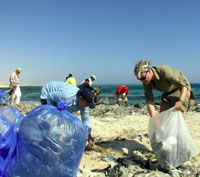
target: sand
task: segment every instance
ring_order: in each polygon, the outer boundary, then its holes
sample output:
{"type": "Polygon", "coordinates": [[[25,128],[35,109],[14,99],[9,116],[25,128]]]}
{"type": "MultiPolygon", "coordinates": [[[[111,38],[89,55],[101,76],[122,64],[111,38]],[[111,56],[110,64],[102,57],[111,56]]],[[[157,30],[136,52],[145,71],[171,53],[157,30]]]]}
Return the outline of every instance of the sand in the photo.
{"type": "MultiPolygon", "coordinates": [[[[134,108],[131,106],[126,107],[106,105],[100,105],[91,111],[92,135],[96,137],[95,142],[95,149],[87,148],[84,153],[78,171],[77,177],[103,177],[107,176],[111,177],[154,176],[170,176],[170,174],[159,169],[157,164],[150,161],[155,157],[150,146],[148,135],[148,125],[149,117],[145,106],[141,108],[134,108]],[[104,161],[106,157],[111,157],[116,160],[104,161]]],[[[197,152],[195,156],[184,163],[183,167],[189,170],[190,174],[185,175],[188,176],[196,176],[197,172],[200,171],[200,154],[199,150],[200,144],[200,114],[196,108],[200,106],[198,105],[185,114],[184,118],[192,134],[196,147],[197,152]]],[[[25,115],[32,109],[40,103],[36,104],[21,104],[15,107],[25,115]]],[[[184,176],[176,173],[175,176],[184,176]]],[[[76,115],[80,117],[79,114],[76,115]]]]}
{"type": "MultiPolygon", "coordinates": [[[[142,151],[147,149],[151,151],[151,147],[149,141],[148,134],[147,136],[149,116],[139,113],[134,113],[133,111],[132,115],[119,118],[108,117],[100,118],[96,117],[92,117],[91,119],[93,130],[92,132],[95,137],[96,135],[96,144],[102,147],[107,148],[111,150],[111,152],[116,150],[120,152],[126,151],[124,154],[120,153],[112,154],[116,159],[120,157],[126,158],[134,156],[135,154],[139,154],[141,158],[141,162],[146,158],[144,154],[141,154],[142,151]],[[128,151],[128,154],[125,153],[128,151]]],[[[198,170],[200,172],[200,156],[199,152],[200,142],[200,113],[192,111],[185,114],[185,120],[193,136],[197,151],[197,155],[186,162],[184,164],[185,167],[190,170],[191,176],[195,176],[198,170]]],[[[85,151],[81,162],[80,167],[81,172],[84,172],[79,176],[92,177],[101,176],[105,176],[105,172],[96,173],[91,171],[97,169],[104,169],[114,162],[101,160],[105,157],[109,157],[106,153],[102,153],[93,151],[85,151]]],[[[138,176],[148,176],[148,174],[159,176],[169,175],[163,172],[159,173],[159,175],[157,171],[142,167],[139,161],[136,165],[132,165],[135,169],[135,173],[139,172],[138,176]]],[[[124,176],[128,175],[129,173],[124,172],[124,176]]]]}
{"type": "MultiPolygon", "coordinates": [[[[0,82],[0,89],[3,88],[8,88],[9,87],[9,83],[5,82],[0,82]]],[[[41,86],[44,84],[30,84],[24,83],[20,83],[20,86],[41,86]]]]}

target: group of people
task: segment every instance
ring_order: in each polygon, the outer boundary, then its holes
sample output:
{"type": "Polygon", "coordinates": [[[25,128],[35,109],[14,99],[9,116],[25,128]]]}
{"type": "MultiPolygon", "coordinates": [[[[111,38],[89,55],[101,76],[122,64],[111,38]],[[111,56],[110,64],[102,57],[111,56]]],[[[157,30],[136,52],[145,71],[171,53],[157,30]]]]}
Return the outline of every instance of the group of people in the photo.
{"type": "MultiPolygon", "coordinates": [[[[194,102],[194,96],[191,90],[190,84],[188,80],[183,73],[169,66],[152,66],[150,61],[145,60],[141,60],[135,64],[134,71],[136,78],[142,82],[144,88],[147,107],[149,111],[150,116],[153,117],[155,116],[156,112],[154,101],[153,90],[157,90],[163,92],[160,105],[160,112],[164,111],[172,107],[183,112],[187,111],[194,102]]],[[[41,98],[41,104],[48,104],[56,106],[57,103],[61,100],[65,100],[68,105],[66,109],[72,113],[76,111],[80,110],[82,122],[85,124],[88,129],[89,136],[88,137],[88,142],[93,143],[94,139],[91,134],[91,124],[89,114],[89,109],[95,108],[94,97],[94,90],[92,87],[92,82],[97,78],[93,75],[89,78],[83,80],[77,88],[76,80],[71,73],[65,80],[65,82],[55,81],[49,82],[44,85],[41,91],[40,100],[41,98]]],[[[14,97],[16,97],[16,103],[19,103],[20,99],[21,93],[19,86],[19,74],[21,73],[21,69],[19,67],[10,77],[11,97],[10,101],[13,102],[14,97]]],[[[127,96],[129,92],[128,87],[124,85],[120,85],[117,89],[114,96],[113,102],[120,104],[122,100],[128,106],[128,100],[127,96]]]]}
{"type": "Polygon", "coordinates": [[[56,106],[59,101],[63,100],[67,102],[67,111],[71,112],[72,113],[78,111],[80,111],[81,117],[83,124],[85,124],[88,130],[88,135],[89,133],[88,140],[89,142],[93,142],[94,140],[91,134],[91,126],[89,114],[89,108],[93,109],[95,107],[94,100],[94,95],[91,88],[87,82],[84,83],[77,87],[71,84],[65,82],[57,81],[51,81],[53,82],[49,82],[44,85],[41,91],[40,100],[41,98],[41,104],[47,104],[51,105],[56,106]]]}
{"type": "MultiPolygon", "coordinates": [[[[72,74],[71,73],[66,77],[65,82],[71,84],[75,86],[77,86],[76,80],[72,74]]],[[[95,75],[91,75],[90,77],[83,80],[80,84],[80,85],[84,83],[84,82],[88,82],[89,85],[92,86],[94,80],[95,81],[96,80],[96,76],[95,75]]]]}
{"type": "MultiPolygon", "coordinates": [[[[84,79],[77,88],[77,85],[76,80],[73,76],[72,74],[69,74],[65,81],[66,82],[55,81],[49,82],[42,88],[40,97],[41,101],[41,104],[48,104],[56,106],[59,101],[62,100],[66,101],[68,105],[67,106],[67,110],[72,113],[76,111],[80,110],[81,114],[81,118],[84,125],[85,124],[88,129],[88,142],[93,143],[94,139],[91,135],[91,125],[89,115],[89,108],[93,109],[95,106],[94,99],[95,91],[93,87],[92,88],[92,83],[96,80],[96,76],[94,75],[93,75],[89,78],[84,79]]],[[[20,74],[22,70],[21,68],[16,68],[15,72],[11,73],[9,80],[10,84],[9,85],[10,89],[9,94],[9,104],[13,106],[13,103],[20,104],[21,92],[19,84],[20,79],[19,74],[20,74]]]]}
{"type": "MultiPolygon", "coordinates": [[[[154,101],[153,90],[157,90],[163,93],[161,98],[160,107],[160,112],[167,110],[172,107],[183,112],[188,111],[190,107],[194,102],[195,98],[191,90],[191,86],[188,80],[184,74],[176,69],[169,66],[151,66],[150,61],[141,60],[135,64],[134,71],[136,78],[142,82],[144,88],[147,107],[149,111],[150,116],[153,117],[155,116],[155,105],[154,101]]],[[[120,85],[117,89],[114,96],[113,103],[115,104],[117,99],[119,106],[122,101],[128,104],[128,100],[127,96],[129,91],[128,87],[124,85],[120,85]]]]}
{"type": "MultiPolygon", "coordinates": [[[[194,102],[194,98],[189,81],[188,80],[183,73],[169,66],[151,66],[150,61],[145,61],[141,60],[135,64],[134,71],[136,78],[142,82],[144,88],[146,101],[150,116],[154,117],[156,113],[155,105],[154,101],[153,90],[157,90],[163,92],[160,105],[160,112],[164,111],[172,107],[183,112],[187,111],[194,102]]],[[[81,118],[83,122],[88,128],[89,133],[88,140],[89,141],[93,142],[94,140],[91,134],[91,125],[89,115],[89,108],[95,108],[94,99],[94,94],[93,94],[90,82],[86,79],[78,88],[71,84],[67,84],[62,82],[50,82],[45,85],[42,89],[41,94],[41,100],[46,100],[45,104],[49,104],[54,105],[61,99],[67,100],[68,105],[67,109],[69,112],[73,112],[79,110],[81,111],[81,118]]],[[[129,92],[128,87],[124,85],[120,85],[117,89],[114,96],[114,102],[115,104],[117,99],[119,105],[123,101],[128,104],[127,96],[129,92]]],[[[69,82],[71,76],[65,82],[69,82]]],[[[91,77],[91,80],[96,79],[91,77]]]]}

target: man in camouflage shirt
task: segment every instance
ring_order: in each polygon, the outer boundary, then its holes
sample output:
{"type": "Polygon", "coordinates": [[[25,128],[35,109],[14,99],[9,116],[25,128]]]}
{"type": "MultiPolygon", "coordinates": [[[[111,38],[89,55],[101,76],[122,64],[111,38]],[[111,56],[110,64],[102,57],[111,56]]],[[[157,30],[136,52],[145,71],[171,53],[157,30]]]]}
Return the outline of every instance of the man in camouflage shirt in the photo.
{"type": "Polygon", "coordinates": [[[154,98],[152,90],[157,90],[163,92],[161,99],[160,108],[160,112],[164,111],[172,107],[183,112],[187,111],[194,102],[194,97],[192,92],[191,91],[191,87],[189,82],[183,73],[169,66],[151,66],[150,61],[142,61],[142,60],[135,64],[134,73],[135,74],[137,79],[138,79],[143,83],[145,94],[146,101],[150,116],[152,117],[155,116],[155,111],[154,98]]]}

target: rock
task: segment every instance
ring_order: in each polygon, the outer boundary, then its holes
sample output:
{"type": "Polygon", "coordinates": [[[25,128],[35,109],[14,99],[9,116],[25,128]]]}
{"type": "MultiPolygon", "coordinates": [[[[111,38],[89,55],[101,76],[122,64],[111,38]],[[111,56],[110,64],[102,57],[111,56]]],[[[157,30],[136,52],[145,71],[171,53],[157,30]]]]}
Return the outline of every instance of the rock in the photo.
{"type": "Polygon", "coordinates": [[[153,171],[144,176],[147,177],[170,177],[170,175],[162,172],[160,171],[153,171]]]}
{"type": "Polygon", "coordinates": [[[110,103],[109,99],[107,98],[99,98],[98,103],[97,101],[97,105],[102,104],[109,105],[110,103]]]}
{"type": "Polygon", "coordinates": [[[126,148],[121,148],[122,151],[124,155],[128,155],[128,149],[126,148]]]}

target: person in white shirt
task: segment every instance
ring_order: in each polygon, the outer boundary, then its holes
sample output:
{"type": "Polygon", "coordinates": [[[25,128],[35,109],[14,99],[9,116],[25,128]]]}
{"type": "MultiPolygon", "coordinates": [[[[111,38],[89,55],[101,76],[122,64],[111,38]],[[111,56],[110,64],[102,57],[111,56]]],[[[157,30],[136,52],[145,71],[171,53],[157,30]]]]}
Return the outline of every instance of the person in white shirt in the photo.
{"type": "Polygon", "coordinates": [[[22,70],[21,68],[17,68],[15,72],[11,73],[9,80],[10,84],[11,85],[9,85],[11,89],[10,92],[10,105],[12,105],[15,100],[16,105],[17,104],[21,103],[20,102],[21,95],[21,91],[19,85],[19,80],[20,82],[19,75],[20,74],[22,70]]]}
{"type": "Polygon", "coordinates": [[[93,83],[93,81],[97,80],[96,79],[96,76],[95,75],[91,75],[91,77],[89,78],[84,79],[80,84],[83,84],[84,82],[88,82],[91,87],[93,83]]]}

